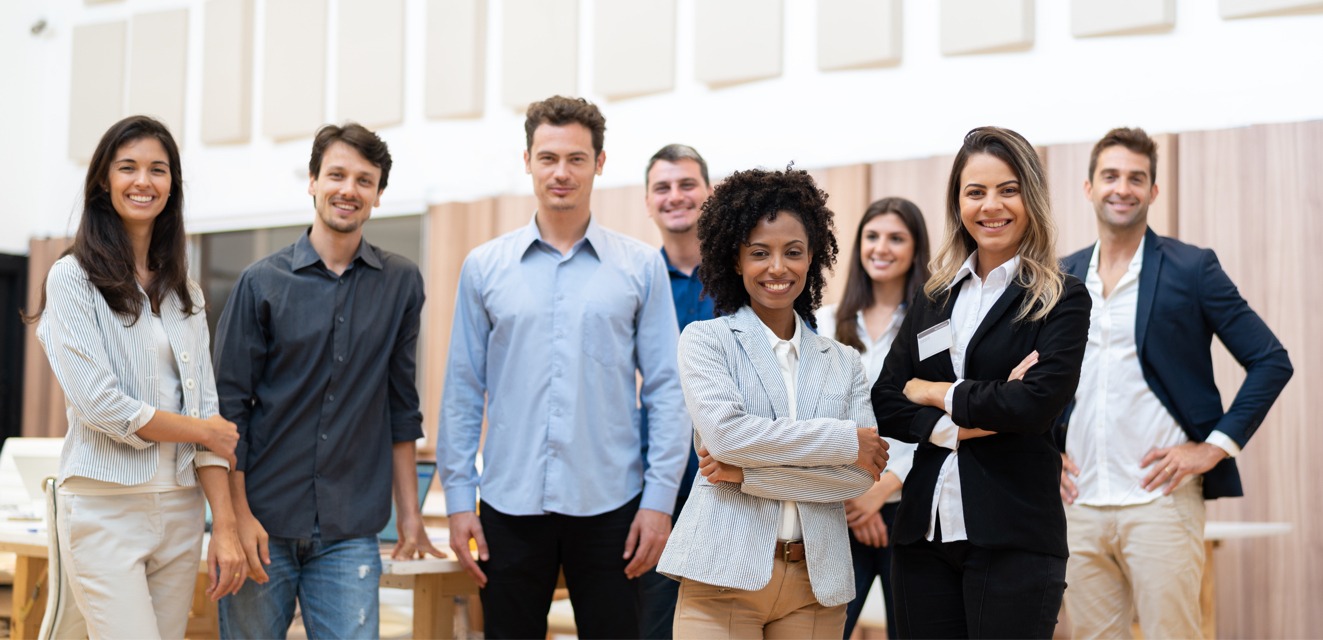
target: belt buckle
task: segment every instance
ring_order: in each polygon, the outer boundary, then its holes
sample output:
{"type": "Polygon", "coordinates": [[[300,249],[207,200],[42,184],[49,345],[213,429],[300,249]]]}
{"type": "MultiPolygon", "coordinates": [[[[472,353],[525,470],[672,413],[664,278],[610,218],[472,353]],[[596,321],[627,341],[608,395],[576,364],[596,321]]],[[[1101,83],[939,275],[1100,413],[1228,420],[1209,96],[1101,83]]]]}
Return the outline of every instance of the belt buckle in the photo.
{"type": "Polygon", "coordinates": [[[782,542],[782,554],[784,562],[788,564],[792,562],[791,557],[791,548],[789,542],[782,542]]]}

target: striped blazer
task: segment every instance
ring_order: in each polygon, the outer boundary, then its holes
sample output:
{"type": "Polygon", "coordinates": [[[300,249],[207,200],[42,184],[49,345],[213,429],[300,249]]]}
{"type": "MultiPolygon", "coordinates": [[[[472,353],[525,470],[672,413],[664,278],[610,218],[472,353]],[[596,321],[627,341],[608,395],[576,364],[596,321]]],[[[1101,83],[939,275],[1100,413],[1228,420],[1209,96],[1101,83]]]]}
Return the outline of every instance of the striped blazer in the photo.
{"type": "MultiPolygon", "coordinates": [[[[158,462],[157,443],[140,438],[135,432],[154,418],[158,402],[157,361],[154,332],[146,315],[151,312],[144,299],[144,313],[131,327],[110,308],[75,257],[66,254],[53,265],[46,282],[47,305],[36,332],[66,398],[68,430],[60,462],[59,482],[73,475],[130,486],[145,483],[155,475],[158,462]]],[[[204,312],[186,316],[177,297],[172,294],[161,303],[161,319],[171,345],[183,390],[183,412],[198,419],[219,413],[209,349],[209,335],[204,312]]],[[[181,486],[196,486],[195,466],[229,466],[223,458],[192,443],[164,444],[177,447],[176,477],[181,486]]],[[[202,291],[192,280],[188,283],[196,304],[203,305],[202,291]]]]}
{"type": "Polygon", "coordinates": [[[658,570],[673,578],[687,578],[712,585],[747,590],[761,590],[771,579],[781,500],[797,501],[804,537],[809,575],[815,597],[824,606],[842,605],[854,598],[853,574],[843,501],[860,495],[874,484],[870,473],[853,465],[859,452],[855,428],[874,423],[868,383],[857,352],[802,327],[796,398],[798,419],[788,418],[788,401],[779,366],[757,315],[747,306],[730,316],[689,324],[679,343],[679,365],[686,403],[694,425],[695,448],[706,447],[716,460],[743,468],[744,482],[740,486],[724,483],[712,484],[700,475],[662,554],[658,570]]]}

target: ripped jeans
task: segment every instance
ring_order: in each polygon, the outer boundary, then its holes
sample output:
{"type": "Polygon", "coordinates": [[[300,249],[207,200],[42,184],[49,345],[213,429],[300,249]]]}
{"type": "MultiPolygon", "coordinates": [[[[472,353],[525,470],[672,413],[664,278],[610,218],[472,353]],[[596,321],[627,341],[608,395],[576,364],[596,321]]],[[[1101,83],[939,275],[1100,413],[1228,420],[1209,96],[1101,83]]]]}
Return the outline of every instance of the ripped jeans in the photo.
{"type": "Polygon", "coordinates": [[[271,580],[264,585],[248,580],[237,594],[221,599],[219,606],[221,638],[285,638],[294,615],[296,597],[301,609],[303,622],[309,638],[375,638],[379,636],[379,585],[382,568],[379,546],[376,536],[330,541],[324,541],[315,533],[312,539],[269,538],[270,564],[265,568],[271,580]]]}

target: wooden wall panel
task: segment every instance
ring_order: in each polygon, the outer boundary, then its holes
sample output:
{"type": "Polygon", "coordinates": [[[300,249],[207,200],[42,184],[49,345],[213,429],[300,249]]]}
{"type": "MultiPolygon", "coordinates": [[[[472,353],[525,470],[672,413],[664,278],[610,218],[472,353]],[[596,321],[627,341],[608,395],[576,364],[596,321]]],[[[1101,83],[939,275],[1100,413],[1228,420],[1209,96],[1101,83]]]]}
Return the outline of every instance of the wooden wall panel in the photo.
{"type": "MultiPolygon", "coordinates": [[[[1054,145],[1043,149],[1044,167],[1048,181],[1053,209],[1058,228],[1058,255],[1065,256],[1095,242],[1098,237],[1095,212],[1091,203],[1084,194],[1083,185],[1088,174],[1089,155],[1095,142],[1054,145]]],[[[1164,235],[1176,235],[1179,186],[1176,179],[1179,159],[1177,136],[1170,134],[1153,135],[1158,145],[1159,156],[1157,178],[1160,193],[1149,209],[1149,225],[1158,233],[1164,235]]]]}
{"type": "MultiPolygon", "coordinates": [[[[1317,558],[1323,543],[1323,512],[1319,508],[1318,487],[1323,486],[1323,468],[1315,459],[1323,447],[1323,431],[1313,426],[1323,409],[1318,377],[1323,368],[1323,346],[1314,317],[1323,306],[1323,291],[1316,274],[1323,270],[1323,255],[1316,246],[1323,233],[1317,207],[1323,200],[1323,186],[1316,177],[1323,168],[1323,121],[1180,134],[1180,235],[1185,241],[1215,249],[1225,270],[1251,305],[1275,332],[1292,357],[1296,374],[1239,460],[1247,497],[1209,503],[1209,520],[1292,522],[1295,530],[1286,536],[1235,541],[1225,544],[1215,555],[1219,635],[1226,637],[1315,637],[1323,627],[1323,608],[1318,607],[1318,595],[1323,592],[1323,565],[1317,558]]],[[[1224,404],[1229,404],[1244,375],[1242,371],[1220,345],[1215,348],[1215,366],[1224,404]]]]}
{"type": "Polygon", "coordinates": [[[339,0],[338,83],[335,119],[339,121],[352,120],[372,129],[399,125],[403,121],[404,79],[404,0],[374,0],[370,3],[357,0],[339,0]]]}
{"type": "Polygon", "coordinates": [[[497,197],[493,212],[493,225],[492,238],[529,224],[537,207],[536,198],[532,195],[506,195],[497,197]]]}
{"type": "Polygon", "coordinates": [[[122,21],[73,27],[73,42],[70,80],[68,153],[70,158],[85,163],[89,161],[98,142],[106,129],[124,116],[125,67],[126,51],[126,23],[122,21]]]}
{"type": "Polygon", "coordinates": [[[661,236],[654,221],[648,216],[645,199],[645,190],[642,184],[605,189],[594,189],[591,204],[594,219],[601,225],[612,230],[620,232],[659,248],[661,244],[661,236]]]}
{"type": "Polygon", "coordinates": [[[849,262],[852,250],[855,230],[870,201],[869,165],[859,164],[809,171],[820,189],[828,193],[828,206],[834,214],[834,221],[839,252],[834,270],[827,274],[827,287],[823,295],[823,305],[837,303],[841,297],[849,270],[849,262]]]}
{"type": "Polygon", "coordinates": [[[185,139],[184,124],[184,111],[189,22],[189,13],[187,9],[135,14],[131,20],[131,39],[129,45],[129,68],[127,98],[127,113],[153,115],[167,126],[181,147],[185,139]]]}
{"type": "Polygon", "coordinates": [[[254,42],[253,0],[208,0],[204,9],[202,122],[201,129],[202,142],[211,144],[247,142],[251,136],[253,54],[254,42]]]}
{"type": "Polygon", "coordinates": [[[428,118],[465,118],[481,116],[483,111],[486,68],[485,61],[487,6],[486,0],[429,0],[427,7],[427,49],[425,67],[425,113],[428,118]]]}
{"type": "MultiPolygon", "coordinates": [[[[44,350],[36,338],[36,324],[28,324],[24,358],[23,417],[21,435],[27,437],[62,437],[67,431],[64,397],[48,361],[44,350]]],[[[28,299],[26,311],[35,312],[40,304],[47,274],[54,263],[72,242],[73,238],[53,238],[49,239],[32,239],[29,244],[28,299]]]]}

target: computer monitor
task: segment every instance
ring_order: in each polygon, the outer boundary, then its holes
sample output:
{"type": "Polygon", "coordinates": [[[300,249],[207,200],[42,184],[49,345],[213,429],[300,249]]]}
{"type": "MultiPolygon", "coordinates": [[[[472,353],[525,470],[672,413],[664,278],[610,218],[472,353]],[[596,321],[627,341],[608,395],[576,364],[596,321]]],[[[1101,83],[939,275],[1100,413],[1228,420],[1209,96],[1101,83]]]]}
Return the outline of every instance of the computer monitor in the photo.
{"type": "MultiPolygon", "coordinates": [[[[427,497],[437,470],[437,463],[432,461],[420,461],[416,462],[418,485],[418,502],[420,509],[427,497]]],[[[394,502],[392,499],[391,517],[385,527],[379,534],[379,542],[393,544],[398,542],[397,519],[397,514],[394,502]]]]}
{"type": "Polygon", "coordinates": [[[45,513],[44,498],[41,488],[41,481],[48,475],[56,475],[64,438],[44,438],[10,437],[4,440],[3,448],[0,452],[0,512],[6,512],[9,518],[40,519],[45,513]],[[20,459],[24,460],[20,468],[20,459]]]}

